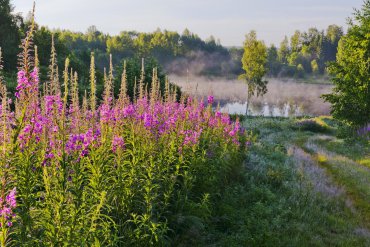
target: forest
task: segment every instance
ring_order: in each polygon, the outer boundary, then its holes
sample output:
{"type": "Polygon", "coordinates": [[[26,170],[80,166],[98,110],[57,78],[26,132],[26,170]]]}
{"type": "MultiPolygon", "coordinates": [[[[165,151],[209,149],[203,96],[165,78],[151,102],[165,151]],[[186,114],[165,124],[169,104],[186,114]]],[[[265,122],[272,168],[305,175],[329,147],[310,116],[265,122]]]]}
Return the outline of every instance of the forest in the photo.
{"type": "MultiPolygon", "coordinates": [[[[72,66],[80,75],[81,81],[85,81],[88,76],[86,72],[90,62],[90,54],[94,51],[100,82],[103,77],[103,69],[109,67],[109,56],[113,53],[113,64],[123,65],[123,60],[138,60],[145,59],[161,66],[166,74],[186,75],[188,73],[206,76],[219,76],[231,78],[235,78],[242,73],[241,59],[243,52],[242,44],[238,47],[224,47],[213,35],[204,41],[197,35],[186,29],[181,34],[177,32],[158,29],[150,33],[142,33],[135,31],[123,31],[114,36],[110,35],[98,30],[96,26],[89,27],[85,33],[59,29],[52,30],[44,26],[39,26],[36,22],[34,42],[39,48],[39,55],[41,74],[46,76],[46,69],[50,61],[51,45],[52,36],[54,36],[55,50],[58,55],[57,59],[59,68],[63,68],[64,60],[68,57],[72,66]]],[[[336,25],[329,25],[326,30],[319,30],[313,27],[308,30],[296,31],[291,37],[285,36],[281,43],[268,47],[268,76],[272,77],[303,78],[307,76],[322,76],[326,74],[327,63],[335,60],[338,43],[343,34],[343,28],[336,25]]],[[[19,52],[19,42],[26,32],[30,20],[12,12],[12,5],[8,8],[1,7],[2,25],[0,29],[0,45],[3,49],[4,65],[5,71],[11,72],[16,70],[16,56],[19,52]]]]}

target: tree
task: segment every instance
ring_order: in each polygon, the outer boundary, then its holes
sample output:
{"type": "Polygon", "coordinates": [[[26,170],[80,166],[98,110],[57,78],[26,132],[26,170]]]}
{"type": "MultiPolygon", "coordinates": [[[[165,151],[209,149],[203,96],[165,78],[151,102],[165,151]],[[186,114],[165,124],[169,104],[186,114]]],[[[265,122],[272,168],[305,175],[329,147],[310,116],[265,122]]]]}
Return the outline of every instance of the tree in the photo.
{"type": "Polygon", "coordinates": [[[366,0],[363,5],[361,10],[356,10],[353,19],[348,20],[349,27],[347,35],[343,36],[339,43],[337,57],[337,61],[332,63],[329,67],[329,71],[333,76],[332,80],[334,84],[333,92],[322,96],[324,99],[332,104],[332,115],[336,118],[344,121],[354,126],[361,126],[370,123],[370,34],[370,0],[366,0]]]}
{"type": "Polygon", "coordinates": [[[302,35],[301,35],[300,31],[296,30],[292,37],[291,38],[291,48],[293,52],[298,52],[301,48],[302,43],[301,38],[302,35]]]}
{"type": "Polygon", "coordinates": [[[312,60],[311,63],[311,68],[313,73],[316,74],[319,72],[319,68],[318,64],[316,60],[312,60]]]}
{"type": "Polygon", "coordinates": [[[281,64],[279,61],[278,52],[277,48],[273,45],[271,45],[268,49],[268,64],[267,62],[268,74],[270,76],[274,76],[276,77],[281,69],[281,64]]]}
{"type": "Polygon", "coordinates": [[[339,26],[335,25],[329,25],[326,31],[326,36],[330,43],[334,44],[338,44],[338,43],[340,39],[343,35],[343,28],[339,26]]]}
{"type": "Polygon", "coordinates": [[[257,36],[255,31],[251,31],[250,33],[246,35],[246,39],[244,43],[244,53],[242,59],[242,63],[245,73],[239,76],[242,79],[244,79],[248,87],[247,98],[246,115],[248,115],[248,110],[250,98],[255,94],[257,94],[257,97],[266,93],[267,91],[267,81],[262,79],[266,73],[267,55],[267,49],[263,41],[257,40],[257,36]]]}
{"type": "Polygon", "coordinates": [[[289,42],[287,37],[286,35],[284,39],[281,43],[280,46],[279,51],[278,53],[280,62],[286,64],[288,63],[288,59],[290,51],[289,48],[289,42]]]}
{"type": "Polygon", "coordinates": [[[296,68],[296,70],[295,77],[300,78],[304,78],[305,74],[305,72],[304,68],[302,64],[298,64],[296,68]]]}
{"type": "Polygon", "coordinates": [[[336,59],[336,55],[339,41],[343,35],[343,28],[336,25],[331,25],[327,28],[323,46],[323,53],[325,57],[325,62],[330,61],[335,61],[336,59]]]}
{"type": "Polygon", "coordinates": [[[14,7],[10,4],[10,0],[0,0],[0,47],[2,47],[4,60],[4,67],[6,70],[10,70],[16,67],[17,59],[17,55],[19,51],[18,47],[20,42],[19,24],[22,22],[22,18],[18,15],[12,14],[14,7]]]}

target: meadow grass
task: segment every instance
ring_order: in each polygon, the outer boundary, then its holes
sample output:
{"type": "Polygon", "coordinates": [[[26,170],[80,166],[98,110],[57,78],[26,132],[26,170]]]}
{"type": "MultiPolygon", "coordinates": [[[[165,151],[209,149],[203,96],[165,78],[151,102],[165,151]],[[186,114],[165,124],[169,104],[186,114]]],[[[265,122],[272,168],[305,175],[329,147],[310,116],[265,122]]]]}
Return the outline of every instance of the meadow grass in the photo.
{"type": "MultiPolygon", "coordinates": [[[[257,136],[249,150],[246,162],[237,179],[234,179],[234,183],[227,186],[221,195],[221,200],[217,206],[213,218],[202,230],[197,233],[197,241],[193,240],[197,246],[368,246],[370,242],[370,232],[365,223],[362,212],[355,209],[354,202],[348,188],[364,192],[361,196],[363,202],[368,199],[365,195],[370,192],[364,173],[357,184],[337,183],[337,181],[346,181],[346,177],[335,177],[327,167],[319,164],[328,160],[327,155],[322,155],[317,159],[317,151],[307,152],[305,146],[311,139],[322,135],[322,132],[303,131],[296,125],[299,120],[278,118],[248,117],[243,124],[257,136]]],[[[350,168],[337,169],[345,174],[355,164],[340,163],[341,166],[349,166],[350,168]]],[[[362,148],[366,148],[366,144],[359,144],[362,148]]],[[[334,138],[333,131],[328,133],[334,138]]],[[[359,178],[356,174],[352,179],[359,178]]],[[[332,129],[336,125],[331,124],[332,129]]],[[[365,211],[366,205],[362,205],[365,211]]]]}

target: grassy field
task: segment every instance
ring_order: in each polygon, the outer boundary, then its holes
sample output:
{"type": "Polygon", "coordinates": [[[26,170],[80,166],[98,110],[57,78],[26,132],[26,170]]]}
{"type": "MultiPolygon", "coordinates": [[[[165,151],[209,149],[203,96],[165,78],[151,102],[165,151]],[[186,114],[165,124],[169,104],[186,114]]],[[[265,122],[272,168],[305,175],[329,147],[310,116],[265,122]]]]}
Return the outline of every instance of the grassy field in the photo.
{"type": "Polygon", "coordinates": [[[368,142],[357,140],[351,140],[339,138],[338,125],[331,119],[324,116],[310,120],[304,120],[261,118],[252,118],[244,121],[244,125],[255,133],[257,137],[256,141],[251,145],[247,160],[242,171],[235,173],[234,183],[227,186],[221,195],[214,215],[202,224],[196,225],[190,228],[178,245],[187,245],[191,243],[195,246],[370,246],[370,170],[368,165],[370,150],[368,142]]]}

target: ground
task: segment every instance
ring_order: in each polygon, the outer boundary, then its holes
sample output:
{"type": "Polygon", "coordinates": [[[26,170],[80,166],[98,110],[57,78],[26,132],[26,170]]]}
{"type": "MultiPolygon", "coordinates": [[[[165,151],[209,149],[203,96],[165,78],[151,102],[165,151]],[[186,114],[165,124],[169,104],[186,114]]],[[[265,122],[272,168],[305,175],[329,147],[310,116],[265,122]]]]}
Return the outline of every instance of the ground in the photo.
{"type": "Polygon", "coordinates": [[[248,158],[240,171],[236,172],[232,183],[225,185],[225,191],[216,199],[215,214],[210,218],[191,228],[178,245],[186,245],[191,243],[195,246],[370,246],[370,146],[367,140],[348,138],[348,133],[342,134],[341,126],[329,117],[320,117],[309,120],[273,118],[251,118],[244,120],[244,126],[253,131],[256,137],[248,152],[248,158]]]}

